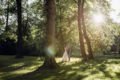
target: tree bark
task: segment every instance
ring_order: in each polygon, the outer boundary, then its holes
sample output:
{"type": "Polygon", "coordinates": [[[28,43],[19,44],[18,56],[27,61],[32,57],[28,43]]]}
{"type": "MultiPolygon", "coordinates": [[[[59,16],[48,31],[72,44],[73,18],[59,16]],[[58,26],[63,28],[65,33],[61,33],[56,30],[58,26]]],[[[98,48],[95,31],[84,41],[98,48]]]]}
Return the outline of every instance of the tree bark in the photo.
{"type": "Polygon", "coordinates": [[[88,58],[90,59],[94,59],[91,46],[90,40],[87,34],[86,29],[84,17],[84,0],[82,0],[82,5],[81,9],[82,17],[82,21],[83,29],[84,37],[86,41],[87,45],[88,49],[87,47],[88,51],[88,58]]]}
{"type": "Polygon", "coordinates": [[[7,1],[7,5],[6,18],[6,24],[5,31],[7,32],[9,29],[8,23],[9,17],[9,0],[7,1]]]}
{"type": "Polygon", "coordinates": [[[55,33],[55,1],[53,0],[46,0],[47,15],[47,20],[46,35],[47,35],[46,38],[46,44],[45,53],[45,57],[44,64],[39,68],[45,69],[43,68],[48,69],[54,69],[59,68],[59,65],[56,63],[55,58],[55,47],[54,43],[55,33]]]}
{"type": "Polygon", "coordinates": [[[22,48],[23,42],[23,40],[22,35],[23,37],[22,30],[22,6],[21,8],[22,4],[21,5],[22,1],[23,0],[16,0],[17,4],[17,12],[18,22],[17,35],[17,41],[18,39],[17,44],[17,53],[16,58],[23,58],[22,48]]]}
{"type": "MultiPolygon", "coordinates": [[[[59,36],[60,39],[61,47],[60,51],[62,55],[64,52],[64,47],[65,43],[64,40],[64,36],[62,32],[63,30],[62,31],[62,26],[60,26],[60,31],[59,29],[60,38],[59,36]]],[[[60,22],[61,25],[62,23],[62,8],[60,6],[59,10],[60,22]]],[[[59,5],[63,4],[60,2],[60,0],[59,1],[59,5]]]]}
{"type": "Polygon", "coordinates": [[[61,27],[59,33],[60,34],[59,38],[60,42],[60,51],[59,51],[61,54],[62,56],[64,52],[65,41],[64,43],[64,37],[62,36],[64,36],[62,32],[61,27]]]}
{"type": "Polygon", "coordinates": [[[78,0],[78,26],[79,34],[80,46],[81,54],[82,52],[83,61],[86,61],[87,60],[87,56],[86,56],[84,43],[83,36],[82,28],[81,21],[81,9],[82,5],[81,4],[81,0],[78,0]]]}

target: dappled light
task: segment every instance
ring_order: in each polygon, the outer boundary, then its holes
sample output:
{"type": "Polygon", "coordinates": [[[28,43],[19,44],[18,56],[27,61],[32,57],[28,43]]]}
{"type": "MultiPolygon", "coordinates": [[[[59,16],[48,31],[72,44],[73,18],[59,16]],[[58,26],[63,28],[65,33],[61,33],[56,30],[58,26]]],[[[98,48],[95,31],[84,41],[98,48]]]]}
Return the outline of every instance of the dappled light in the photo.
{"type": "Polygon", "coordinates": [[[0,80],[120,80],[120,9],[119,4],[120,6],[120,0],[0,0],[0,80]]]}
{"type": "MultiPolygon", "coordinates": [[[[8,61],[8,63],[4,63],[0,70],[0,79],[11,80],[15,79],[16,80],[34,80],[40,80],[38,79],[45,80],[67,80],[65,79],[74,80],[80,80],[80,79],[84,80],[105,79],[114,79],[116,80],[120,78],[118,74],[120,74],[120,60],[118,59],[112,59],[108,60],[108,59],[102,57],[102,56],[96,59],[95,60],[95,61],[92,60],[84,63],[84,62],[81,61],[81,59],[76,57],[77,58],[72,57],[70,62],[64,63],[65,62],[60,62],[61,58],[56,58],[57,61],[59,65],[63,66],[62,67],[61,69],[53,70],[37,70],[40,65],[42,65],[42,63],[43,59],[36,59],[39,57],[26,57],[23,59],[18,61],[13,58],[13,57],[6,57],[8,58],[8,59],[3,59],[7,56],[0,56],[0,61],[8,61]],[[11,66],[5,67],[7,65],[13,65],[10,67],[11,66]],[[11,61],[8,60],[10,58],[11,58],[11,61]],[[2,70],[5,69],[6,69],[6,71],[2,70]],[[46,74],[43,74],[44,73],[46,74]]],[[[113,58],[111,54],[109,57],[113,58]]]]}

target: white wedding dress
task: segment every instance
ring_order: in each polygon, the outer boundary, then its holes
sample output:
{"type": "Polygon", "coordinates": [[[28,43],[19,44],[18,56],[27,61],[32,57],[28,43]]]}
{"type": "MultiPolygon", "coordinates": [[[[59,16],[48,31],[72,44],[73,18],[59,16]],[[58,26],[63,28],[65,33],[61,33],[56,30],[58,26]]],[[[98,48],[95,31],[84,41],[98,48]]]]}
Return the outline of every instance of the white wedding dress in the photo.
{"type": "Polygon", "coordinates": [[[65,62],[69,61],[69,57],[66,47],[63,55],[62,60],[63,61],[67,61],[65,62]]]}

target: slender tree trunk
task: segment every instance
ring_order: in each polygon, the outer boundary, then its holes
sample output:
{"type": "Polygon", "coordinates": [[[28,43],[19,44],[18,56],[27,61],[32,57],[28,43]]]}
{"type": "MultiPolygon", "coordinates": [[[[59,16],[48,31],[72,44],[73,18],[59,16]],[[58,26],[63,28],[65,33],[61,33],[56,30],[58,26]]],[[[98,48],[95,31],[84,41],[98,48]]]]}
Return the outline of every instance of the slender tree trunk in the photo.
{"type": "Polygon", "coordinates": [[[22,58],[23,56],[22,50],[23,40],[22,35],[23,37],[22,32],[22,7],[21,6],[22,0],[16,0],[17,4],[17,12],[18,22],[17,35],[17,41],[18,39],[17,44],[17,53],[16,58],[22,58]]]}
{"type": "Polygon", "coordinates": [[[55,47],[54,43],[55,33],[55,1],[53,0],[46,0],[47,15],[47,21],[46,34],[47,34],[46,39],[46,46],[45,51],[46,55],[45,53],[45,59],[44,64],[39,68],[45,69],[43,68],[48,69],[55,69],[59,67],[60,66],[56,63],[55,58],[55,47]]]}
{"type": "Polygon", "coordinates": [[[87,34],[86,29],[84,17],[84,9],[83,11],[84,7],[83,9],[84,5],[84,0],[82,0],[82,8],[81,6],[82,19],[83,31],[85,39],[87,44],[88,50],[89,55],[88,56],[89,59],[93,59],[94,58],[93,55],[91,45],[90,40],[87,34]]]}
{"type": "MultiPolygon", "coordinates": [[[[62,26],[60,26],[60,30],[59,34],[60,32],[60,37],[61,49],[60,50],[62,51],[60,51],[63,55],[64,51],[64,44],[65,44],[64,40],[64,36],[62,32],[62,26]]],[[[62,8],[60,6],[59,10],[60,22],[61,25],[62,23],[62,8]]],[[[60,0],[59,1],[59,5],[61,5],[61,4],[60,0]]]]}
{"type": "Polygon", "coordinates": [[[82,5],[81,4],[81,0],[78,0],[78,24],[79,34],[80,46],[81,54],[82,52],[83,61],[86,61],[87,60],[87,56],[86,56],[84,43],[82,30],[81,21],[81,9],[82,5]]]}
{"type": "Polygon", "coordinates": [[[7,32],[9,29],[8,23],[9,17],[9,0],[7,1],[7,5],[6,18],[6,24],[5,31],[7,32]]]}
{"type": "Polygon", "coordinates": [[[60,52],[63,56],[64,50],[64,46],[65,44],[64,39],[61,28],[60,29],[59,33],[60,35],[59,39],[60,37],[60,45],[61,47],[60,52]]]}

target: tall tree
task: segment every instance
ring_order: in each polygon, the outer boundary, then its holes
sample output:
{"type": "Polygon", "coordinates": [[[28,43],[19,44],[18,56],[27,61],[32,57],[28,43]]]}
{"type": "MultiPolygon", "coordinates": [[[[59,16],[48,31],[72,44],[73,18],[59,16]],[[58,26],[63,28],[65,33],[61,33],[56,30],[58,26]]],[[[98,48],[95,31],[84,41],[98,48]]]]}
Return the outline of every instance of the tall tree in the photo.
{"type": "Polygon", "coordinates": [[[56,38],[59,39],[60,43],[60,47],[59,45],[60,49],[59,51],[61,54],[64,53],[64,48],[65,42],[62,28],[63,26],[62,27],[63,22],[62,24],[63,19],[62,6],[62,1],[60,0],[58,0],[58,14],[57,12],[58,16],[58,21],[57,25],[59,28],[60,29],[56,30],[56,38]]]}
{"type": "Polygon", "coordinates": [[[91,45],[90,40],[87,34],[86,29],[84,17],[84,4],[85,0],[82,0],[82,4],[80,5],[82,5],[81,10],[81,15],[83,28],[84,37],[86,41],[88,49],[88,53],[89,53],[88,57],[89,59],[93,59],[93,55],[91,45]]]}
{"type": "Polygon", "coordinates": [[[54,69],[58,68],[60,66],[56,63],[55,58],[55,47],[54,43],[55,33],[55,1],[53,0],[46,0],[46,5],[47,15],[47,19],[46,34],[46,43],[45,54],[45,58],[44,63],[41,67],[41,68],[54,69]]]}
{"type": "Polygon", "coordinates": [[[22,6],[21,8],[22,4],[22,0],[16,0],[17,4],[17,14],[18,22],[17,35],[17,41],[18,39],[17,44],[17,53],[16,58],[22,58],[23,57],[22,50],[23,40],[22,35],[23,37],[22,32],[22,6]]]}
{"type": "Polygon", "coordinates": [[[82,17],[81,13],[82,15],[81,10],[82,4],[81,6],[82,0],[78,0],[78,26],[79,34],[80,48],[82,54],[83,60],[84,61],[88,60],[87,59],[86,53],[85,50],[84,42],[82,28],[81,16],[82,17]]]}
{"type": "Polygon", "coordinates": [[[9,17],[9,0],[7,0],[7,4],[6,15],[6,26],[5,31],[8,31],[9,29],[8,23],[9,17]]]}

